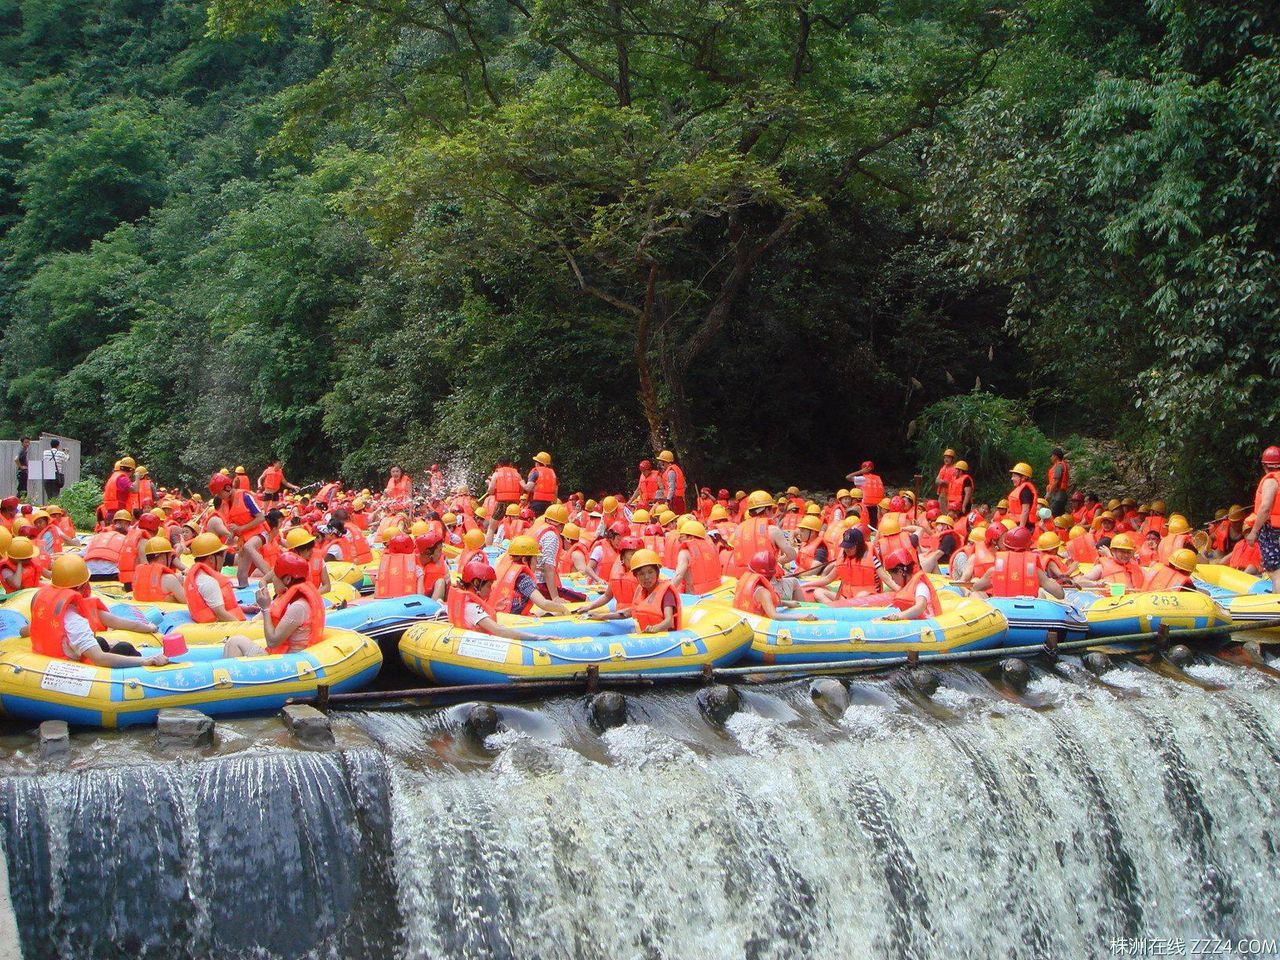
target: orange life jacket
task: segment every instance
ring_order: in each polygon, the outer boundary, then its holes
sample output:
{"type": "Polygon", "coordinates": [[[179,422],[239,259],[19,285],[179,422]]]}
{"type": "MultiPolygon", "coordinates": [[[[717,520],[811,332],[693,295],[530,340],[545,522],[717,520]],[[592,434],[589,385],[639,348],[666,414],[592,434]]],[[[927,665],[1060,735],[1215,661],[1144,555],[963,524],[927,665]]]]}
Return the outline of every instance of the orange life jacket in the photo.
{"type": "Polygon", "coordinates": [[[25,561],[15,561],[11,559],[0,560],[0,570],[11,571],[18,569],[18,564],[22,563],[22,574],[19,585],[16,589],[32,588],[40,586],[42,566],[37,558],[25,561]]]}
{"type": "Polygon", "coordinates": [[[694,594],[708,593],[718,588],[722,580],[722,575],[718,550],[705,539],[695,538],[679,544],[679,552],[689,554],[689,565],[686,581],[689,593],[694,594]]]}
{"type": "Polygon", "coordinates": [[[284,478],[282,468],[272,466],[268,466],[263,472],[261,478],[263,491],[270,493],[277,493],[282,489],[284,478]]]}
{"type": "Polygon", "coordinates": [[[1145,591],[1179,591],[1187,587],[1191,580],[1191,575],[1171,566],[1162,563],[1147,574],[1141,589],[1145,591]]]}
{"type": "Polygon", "coordinates": [[[964,495],[966,487],[972,488],[973,480],[968,474],[958,474],[949,480],[947,486],[947,498],[948,508],[953,514],[957,514],[963,509],[964,495]]]}
{"type": "Polygon", "coordinates": [[[1097,562],[1099,556],[1092,534],[1085,532],[1067,542],[1066,547],[1069,557],[1081,565],[1097,562]]]}
{"type": "Polygon", "coordinates": [[[496,502],[504,504],[519,501],[523,490],[522,480],[518,471],[513,466],[501,466],[496,469],[492,475],[493,495],[496,502]]]}
{"type": "Polygon", "coordinates": [[[516,588],[521,574],[533,575],[529,567],[523,563],[511,561],[500,574],[491,594],[495,611],[502,613],[526,614],[532,608],[532,600],[522,600],[516,588]],[[521,603],[518,608],[512,609],[517,600],[521,603]]]}
{"type": "MultiPolygon", "coordinates": [[[[251,490],[251,482],[248,476],[243,474],[236,474],[233,478],[233,489],[238,490],[247,491],[251,490]]],[[[141,491],[142,482],[140,480],[139,485],[139,490],[141,491]]]]}
{"type": "Polygon", "coordinates": [[[843,556],[837,564],[835,572],[840,584],[838,595],[842,600],[869,593],[879,592],[881,584],[874,562],[872,550],[867,550],[861,559],[843,556]]]}
{"type": "Polygon", "coordinates": [[[321,543],[316,543],[308,560],[308,582],[319,589],[323,584],[323,577],[326,561],[326,552],[325,545],[321,543]]]}
{"type": "Polygon", "coordinates": [[[384,491],[385,495],[391,499],[401,500],[409,498],[411,494],[411,480],[408,475],[403,473],[399,479],[389,478],[384,491]]]}
{"type": "MultiPolygon", "coordinates": [[[[1263,484],[1268,480],[1274,480],[1280,488],[1280,471],[1268,471],[1259,482],[1255,495],[1253,513],[1258,516],[1262,516],[1261,509],[1263,498],[1263,484]]],[[[1273,498],[1269,520],[1270,527],[1280,528],[1280,489],[1277,490],[1273,498]]]]}
{"type": "Polygon", "coordinates": [[[1261,568],[1262,562],[1260,544],[1241,539],[1236,544],[1226,562],[1232,569],[1245,570],[1250,567],[1261,568]]]}
{"type": "Polygon", "coordinates": [[[862,503],[867,506],[875,506],[883,501],[885,492],[882,479],[876,474],[872,473],[862,474],[862,481],[861,488],[863,492],[862,503]]]}
{"type": "Polygon", "coordinates": [[[888,556],[898,549],[905,552],[912,558],[913,562],[918,562],[918,552],[912,541],[909,533],[901,532],[890,535],[878,535],[873,546],[875,554],[880,560],[883,565],[888,556]]]}
{"type": "MultiPolygon", "coordinates": [[[[325,613],[323,600],[316,588],[309,583],[303,582],[290,587],[284,594],[273,601],[269,608],[269,615],[273,624],[278,624],[289,606],[299,598],[306,602],[308,614],[305,624],[309,629],[309,641],[306,646],[310,647],[320,642],[323,638],[325,626],[325,613]]],[[[270,654],[288,654],[291,642],[287,640],[279,644],[268,648],[270,654]]]]}
{"type": "Polygon", "coordinates": [[[535,469],[537,474],[534,484],[531,500],[541,502],[553,502],[558,496],[558,481],[555,471],[550,467],[539,464],[535,469]]]}
{"type": "Polygon", "coordinates": [[[1060,491],[1065,492],[1069,489],[1070,481],[1070,467],[1065,459],[1056,464],[1050,464],[1046,471],[1047,491],[1052,485],[1054,468],[1061,466],[1061,483],[1055,488],[1055,492],[1060,491]]]}
{"type": "Polygon", "coordinates": [[[1034,525],[1037,519],[1038,499],[1038,493],[1034,485],[1028,480],[1023,480],[1013,488],[1008,497],[1009,508],[1008,516],[1019,522],[1022,508],[1021,495],[1026,489],[1031,491],[1031,501],[1028,516],[1028,523],[1034,525]]]}
{"type": "Polygon", "coordinates": [[[926,606],[920,619],[938,616],[941,612],[941,605],[936,591],[927,573],[921,571],[913,575],[902,588],[894,593],[894,605],[903,610],[908,609],[916,603],[916,587],[921,584],[926,585],[929,596],[926,606]]]}
{"type": "Polygon", "coordinates": [[[992,570],[991,595],[999,597],[1037,597],[1039,593],[1039,562],[1036,554],[1029,552],[1021,552],[1002,550],[997,552],[992,570]]]}
{"type": "Polygon", "coordinates": [[[133,596],[136,601],[169,601],[172,599],[164,589],[162,583],[164,576],[177,573],[174,569],[157,562],[147,562],[138,566],[134,572],[134,583],[133,596]]]}
{"type": "Polygon", "coordinates": [[[93,536],[90,540],[83,555],[86,561],[94,560],[108,562],[119,566],[126,543],[126,535],[109,529],[93,536]]]}
{"type": "Polygon", "coordinates": [[[419,557],[418,562],[422,577],[421,593],[431,594],[436,584],[441,580],[448,580],[448,568],[443,558],[424,564],[419,557]]]}
{"type": "Polygon", "coordinates": [[[1104,557],[1099,561],[1102,568],[1102,581],[1110,583],[1119,583],[1125,585],[1126,589],[1137,590],[1141,588],[1145,580],[1145,575],[1142,569],[1136,562],[1131,560],[1128,564],[1122,565],[1112,557],[1104,557]]]}
{"type": "Polygon", "coordinates": [[[408,596],[418,593],[418,568],[417,558],[411,554],[400,554],[384,553],[381,557],[375,582],[375,598],[390,598],[408,596]]]}
{"type": "Polygon", "coordinates": [[[761,551],[776,553],[770,534],[771,522],[764,516],[751,516],[741,522],[738,529],[732,557],[728,571],[732,575],[738,576],[748,570],[750,561],[754,554],[761,551]]]}
{"type": "Polygon", "coordinates": [[[611,574],[613,567],[619,556],[618,552],[606,538],[601,537],[598,542],[601,549],[601,555],[597,563],[596,574],[603,579],[608,578],[611,574]]]}
{"type": "Polygon", "coordinates": [[[1174,552],[1187,546],[1192,536],[1188,533],[1175,535],[1167,534],[1161,540],[1157,548],[1156,559],[1161,563],[1167,562],[1174,552]]]}
{"type": "Polygon", "coordinates": [[[131,528],[125,538],[118,561],[119,581],[123,584],[129,584],[133,582],[135,569],[138,565],[138,545],[148,539],[149,535],[139,527],[135,526],[131,528]]]}
{"type": "Polygon", "coordinates": [[[820,537],[814,533],[804,544],[796,544],[796,570],[798,574],[813,570],[818,564],[816,554],[819,547],[824,545],[820,537]]]}
{"type": "Polygon", "coordinates": [[[576,568],[573,560],[573,556],[582,556],[584,568],[589,558],[589,552],[586,546],[579,541],[572,543],[568,549],[561,551],[558,563],[558,573],[565,574],[576,572],[576,568]]]}
{"type": "Polygon", "coordinates": [[[1167,517],[1155,514],[1150,514],[1141,524],[1138,533],[1144,537],[1148,533],[1154,530],[1162,537],[1167,534],[1167,517]]]}
{"type": "Polygon", "coordinates": [[[220,589],[226,612],[236,621],[243,621],[247,619],[240,607],[229,579],[203,562],[196,562],[188,569],[183,582],[184,595],[193,620],[197,623],[212,623],[217,621],[216,615],[200,594],[197,585],[198,574],[204,573],[214,578],[220,589]]]}
{"type": "Polygon", "coordinates": [[[137,488],[138,506],[144,510],[148,510],[155,506],[154,484],[149,477],[143,477],[137,481],[137,488]]]}
{"type": "Polygon", "coordinates": [[[994,567],[996,556],[987,544],[976,544],[972,559],[973,578],[976,579],[982,576],[994,567]]]}
{"type": "MultiPolygon", "coordinates": [[[[255,518],[249,509],[246,490],[236,489],[232,491],[231,500],[219,505],[218,512],[228,527],[238,526],[252,522],[255,518]]],[[[269,529],[260,512],[257,516],[259,523],[237,535],[242,543],[251,537],[269,529]]]]}
{"type": "Polygon", "coordinates": [[[647,507],[657,498],[661,480],[657,471],[649,471],[640,475],[638,483],[639,499],[639,505],[647,507]]]}
{"type": "Polygon", "coordinates": [[[31,646],[34,653],[57,659],[71,659],[66,655],[65,644],[67,637],[65,621],[66,615],[73,610],[85,618],[95,633],[104,629],[98,613],[106,607],[99,599],[85,596],[73,589],[48,586],[39,589],[32,601],[30,634],[31,646]]]}
{"type": "MultiPolygon", "coordinates": [[[[482,607],[490,619],[496,621],[496,615],[494,606],[491,601],[486,601],[474,593],[464,590],[460,587],[454,587],[449,592],[446,604],[449,620],[453,626],[461,629],[480,630],[480,626],[469,626],[465,621],[465,609],[468,603],[475,603],[482,607]]],[[[490,632],[486,629],[480,632],[490,632]]]]}
{"type": "Polygon", "coordinates": [[[672,630],[681,630],[681,601],[679,593],[669,579],[659,579],[652,591],[646,595],[638,587],[633,597],[629,612],[642,630],[662,623],[666,615],[664,608],[665,597],[669,594],[675,598],[675,604],[672,630]]]}
{"type": "Polygon", "coordinates": [[[733,601],[733,607],[745,613],[761,616],[766,612],[756,597],[757,588],[764,587],[768,592],[776,609],[779,595],[769,579],[760,574],[753,571],[749,571],[740,577],[733,601]]]}
{"type": "Polygon", "coordinates": [[[614,562],[609,579],[609,583],[613,597],[619,606],[625,606],[630,604],[638,586],[638,582],[634,574],[624,568],[620,556],[614,562]]]}
{"type": "Polygon", "coordinates": [[[662,488],[665,492],[667,475],[674,474],[674,497],[683,497],[686,490],[686,480],[682,469],[677,463],[667,463],[663,476],[662,488]]]}
{"type": "Polygon", "coordinates": [[[116,511],[125,508],[126,504],[121,502],[117,487],[118,479],[126,474],[120,470],[115,470],[109,476],[104,485],[103,491],[102,508],[109,518],[116,511]]]}

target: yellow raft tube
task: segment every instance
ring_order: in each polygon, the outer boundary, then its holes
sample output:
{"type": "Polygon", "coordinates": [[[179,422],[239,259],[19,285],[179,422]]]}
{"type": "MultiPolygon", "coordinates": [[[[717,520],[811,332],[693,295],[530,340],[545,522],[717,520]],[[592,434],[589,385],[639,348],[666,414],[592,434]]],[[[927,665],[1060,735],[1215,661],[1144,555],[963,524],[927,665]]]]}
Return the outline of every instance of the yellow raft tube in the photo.
{"type": "MultiPolygon", "coordinates": [[[[1280,620],[1280,594],[1274,593],[1270,579],[1252,575],[1225,565],[1213,564],[1198,564],[1193,573],[1197,588],[1205,591],[1224,607],[1232,620],[1239,623],[1245,623],[1280,620]]],[[[1273,636],[1280,636],[1280,627],[1258,631],[1273,636]]]]}

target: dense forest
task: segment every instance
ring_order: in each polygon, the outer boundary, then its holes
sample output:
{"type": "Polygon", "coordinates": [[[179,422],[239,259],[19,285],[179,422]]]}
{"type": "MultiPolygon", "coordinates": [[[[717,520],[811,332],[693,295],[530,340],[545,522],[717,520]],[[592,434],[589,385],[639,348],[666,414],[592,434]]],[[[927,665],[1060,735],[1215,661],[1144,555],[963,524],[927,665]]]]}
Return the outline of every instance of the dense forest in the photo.
{"type": "Polygon", "coordinates": [[[1280,11],[1271,0],[1012,0],[304,0],[0,0],[0,315],[4,324],[0,436],[47,429],[81,438],[96,472],[127,449],[163,480],[191,483],[218,465],[282,457],[292,477],[370,480],[394,460],[413,470],[440,459],[476,477],[499,455],[554,450],[565,481],[579,487],[622,486],[637,458],[672,445],[698,482],[736,486],[800,482],[827,489],[865,456],[903,477],[954,444],[989,476],[1014,456],[1043,467],[1049,446],[1062,442],[1096,489],[1158,490],[1193,509],[1240,496],[1261,444],[1280,428],[1280,275],[1276,262],[1280,160],[1280,11]]]}

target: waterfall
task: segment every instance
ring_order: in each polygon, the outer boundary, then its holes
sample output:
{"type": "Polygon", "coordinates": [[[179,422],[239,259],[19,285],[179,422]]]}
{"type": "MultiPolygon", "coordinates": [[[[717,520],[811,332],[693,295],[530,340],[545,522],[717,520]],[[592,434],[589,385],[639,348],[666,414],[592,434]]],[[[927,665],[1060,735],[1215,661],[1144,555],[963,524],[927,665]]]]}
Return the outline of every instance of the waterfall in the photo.
{"type": "Polygon", "coordinates": [[[336,725],[348,750],[304,754],[256,744],[232,755],[197,761],[137,763],[0,779],[0,825],[24,956],[257,957],[618,957],[779,958],[827,956],[1107,956],[1118,938],[1238,939],[1280,936],[1280,686],[1264,672],[1219,661],[1204,661],[1177,677],[1126,664],[1097,679],[1066,657],[1056,669],[1041,661],[1022,695],[1003,688],[990,672],[952,667],[929,699],[881,678],[853,682],[849,707],[835,721],[815,705],[804,682],[743,687],[742,709],[721,728],[703,718],[689,689],[629,696],[629,723],[600,733],[579,696],[500,708],[503,729],[481,742],[462,729],[465,709],[341,715],[336,725]]]}

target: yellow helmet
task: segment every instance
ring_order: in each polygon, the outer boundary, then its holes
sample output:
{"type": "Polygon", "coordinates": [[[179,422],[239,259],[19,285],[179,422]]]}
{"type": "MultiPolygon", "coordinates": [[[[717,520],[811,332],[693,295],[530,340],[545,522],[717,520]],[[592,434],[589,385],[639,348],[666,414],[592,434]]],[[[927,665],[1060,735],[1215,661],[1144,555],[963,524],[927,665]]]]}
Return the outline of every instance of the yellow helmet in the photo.
{"type": "Polygon", "coordinates": [[[1008,500],[1002,497],[996,504],[997,509],[1008,509],[1009,505],[1008,500]]]}
{"type": "Polygon", "coordinates": [[[1073,524],[1073,517],[1067,513],[1054,518],[1053,524],[1056,529],[1065,530],[1069,530],[1073,524]]]}
{"type": "Polygon", "coordinates": [[[200,534],[193,539],[190,545],[190,553],[197,559],[216,554],[226,549],[226,546],[219,536],[213,533],[207,532],[200,534]]]}
{"type": "Polygon", "coordinates": [[[88,582],[90,578],[90,572],[86,563],[83,558],[75,554],[63,554],[53,559],[51,567],[51,580],[54,586],[62,588],[77,588],[88,582]]]}
{"type": "Polygon", "coordinates": [[[1018,526],[1017,522],[1008,517],[1006,517],[1001,519],[1001,525],[1005,527],[1006,530],[1013,530],[1018,526]]]}
{"type": "Polygon", "coordinates": [[[237,465],[234,472],[238,475],[243,475],[247,472],[243,465],[237,465]]]}
{"type": "Polygon", "coordinates": [[[121,469],[134,469],[137,465],[135,460],[130,456],[123,456],[119,462],[121,469]]]}
{"type": "Polygon", "coordinates": [[[172,552],[173,548],[172,544],[166,537],[160,536],[149,538],[143,551],[148,556],[155,554],[167,553],[172,552]]]}
{"type": "Polygon", "coordinates": [[[1127,534],[1122,533],[1114,536],[1109,543],[1112,550],[1126,550],[1131,551],[1135,549],[1133,541],[1127,534]]]}
{"type": "Polygon", "coordinates": [[[540,451],[532,457],[533,461],[544,466],[551,466],[552,461],[551,456],[547,451],[540,451]]]}
{"type": "Polygon", "coordinates": [[[805,516],[821,516],[822,510],[816,503],[811,502],[806,505],[805,512],[805,516]]]}
{"type": "Polygon", "coordinates": [[[864,493],[860,487],[856,487],[849,490],[849,495],[852,499],[859,500],[864,499],[864,493]]]}
{"type": "Polygon", "coordinates": [[[572,541],[580,540],[581,536],[581,529],[577,524],[569,522],[565,524],[561,532],[562,537],[567,540],[572,541]]]}
{"type": "Polygon", "coordinates": [[[1010,467],[1010,473],[1017,474],[1029,479],[1033,476],[1033,472],[1030,466],[1024,462],[1019,462],[1010,467]]]}
{"type": "Polygon", "coordinates": [[[800,492],[798,486],[790,485],[786,490],[786,495],[799,495],[800,492]]]}
{"type": "Polygon", "coordinates": [[[808,530],[816,533],[820,532],[822,524],[820,518],[813,516],[806,516],[798,522],[798,528],[808,530]]]}
{"type": "Polygon", "coordinates": [[[690,536],[697,538],[706,538],[706,527],[699,521],[692,519],[687,519],[679,526],[679,532],[681,535],[690,536]]]}
{"type": "Polygon", "coordinates": [[[946,457],[956,457],[956,453],[954,449],[950,448],[944,449],[943,456],[946,457]]]}
{"type": "Polygon", "coordinates": [[[850,490],[843,488],[836,491],[836,499],[844,498],[850,496],[850,490]]]}
{"type": "Polygon", "coordinates": [[[1169,561],[1170,565],[1186,573],[1191,573],[1196,569],[1198,560],[1195,551],[1186,548],[1182,548],[1174,551],[1170,556],[1169,561]]]}
{"type": "Polygon", "coordinates": [[[28,537],[18,536],[12,538],[7,548],[6,553],[9,559],[18,561],[29,560],[36,556],[37,551],[34,543],[28,537]]]}
{"type": "Polygon", "coordinates": [[[487,519],[488,515],[488,510],[483,506],[477,506],[474,512],[475,516],[480,519],[487,519]]]}
{"type": "Polygon", "coordinates": [[[968,542],[978,544],[985,543],[985,538],[986,526],[977,526],[970,530],[967,538],[968,542]]]}
{"type": "Polygon", "coordinates": [[[138,465],[140,466],[136,467],[135,473],[137,477],[145,477],[149,475],[149,472],[146,466],[138,465]]]}
{"type": "Polygon", "coordinates": [[[356,511],[360,511],[365,509],[367,505],[364,499],[360,498],[355,498],[352,503],[352,509],[356,511]]]}
{"type": "Polygon", "coordinates": [[[901,532],[901,522],[899,514],[895,513],[888,513],[881,519],[878,529],[879,536],[889,536],[897,534],[901,532]]]}
{"type": "Polygon", "coordinates": [[[1068,536],[1069,540],[1073,540],[1087,532],[1083,526],[1075,525],[1071,527],[1068,536]]]}
{"type": "Polygon", "coordinates": [[[289,550],[295,550],[299,548],[304,547],[315,542],[316,538],[314,534],[305,527],[297,526],[290,529],[285,536],[285,541],[289,550]]]}
{"type": "Polygon", "coordinates": [[[954,469],[967,472],[969,470],[969,466],[966,461],[961,459],[956,461],[953,465],[954,469]]]}
{"type": "Polygon", "coordinates": [[[414,521],[410,527],[409,534],[416,537],[427,534],[430,529],[430,525],[424,520],[419,519],[414,521]]]}
{"type": "Polygon", "coordinates": [[[677,514],[670,510],[665,510],[658,516],[658,523],[663,526],[666,526],[677,519],[677,514]]]}
{"type": "Polygon", "coordinates": [[[230,476],[230,471],[227,467],[222,467],[219,471],[220,474],[224,476],[230,476]]]}
{"type": "Polygon", "coordinates": [[[1187,533],[1191,530],[1189,523],[1185,517],[1179,514],[1173,514],[1168,521],[1168,533],[1171,535],[1179,535],[1187,533]]]}
{"type": "Polygon", "coordinates": [[[1056,532],[1046,532],[1039,537],[1036,544],[1036,549],[1043,552],[1054,551],[1058,550],[1061,545],[1061,540],[1056,532]]]}
{"type": "Polygon", "coordinates": [[[507,550],[508,555],[515,557],[535,557],[540,555],[540,550],[537,543],[531,535],[521,535],[512,539],[507,550]]]}
{"type": "Polygon", "coordinates": [[[1120,510],[1122,506],[1121,501],[1117,498],[1113,498],[1107,503],[1106,510],[1113,511],[1120,510]]]}
{"type": "Polygon", "coordinates": [[[30,520],[32,524],[41,519],[47,520],[51,519],[50,514],[42,509],[40,509],[33,512],[30,517],[30,520]]]}
{"type": "Polygon", "coordinates": [[[617,497],[612,496],[605,496],[601,505],[603,513],[607,514],[616,510],[618,505],[617,497]]]}
{"type": "Polygon", "coordinates": [[[717,503],[713,506],[709,516],[709,521],[728,520],[728,513],[726,509],[723,505],[717,503]]]}
{"type": "Polygon", "coordinates": [[[674,457],[671,451],[667,450],[661,450],[657,456],[656,459],[662,462],[669,463],[674,462],[674,457]]]}
{"type": "Polygon", "coordinates": [[[934,525],[940,525],[950,527],[954,526],[954,521],[948,514],[941,514],[933,521],[934,525]]]}
{"type": "Polygon", "coordinates": [[[485,536],[484,532],[477,529],[473,529],[466,532],[463,537],[463,543],[464,547],[470,550],[477,550],[483,547],[485,543],[485,536]]]}
{"type": "Polygon", "coordinates": [[[628,565],[628,569],[633,572],[642,567],[649,566],[661,566],[661,559],[655,551],[648,549],[641,549],[634,552],[629,561],[628,565]]]}
{"type": "Polygon", "coordinates": [[[597,509],[598,503],[593,499],[589,499],[585,502],[584,506],[587,511],[590,512],[597,509]]]}
{"type": "Polygon", "coordinates": [[[50,516],[61,516],[65,514],[65,510],[59,505],[55,503],[47,506],[46,510],[50,516]]]}
{"type": "Polygon", "coordinates": [[[443,523],[447,526],[454,525],[457,521],[457,515],[452,512],[446,512],[441,518],[443,523]]]}
{"type": "Polygon", "coordinates": [[[5,552],[14,537],[8,528],[0,526],[0,552],[5,552]]]}
{"type": "Polygon", "coordinates": [[[115,512],[112,518],[112,522],[123,522],[130,523],[134,520],[131,512],[127,510],[122,509],[115,512]]]}
{"type": "Polygon", "coordinates": [[[1151,501],[1150,507],[1152,512],[1163,514],[1166,512],[1166,505],[1164,501],[1159,499],[1151,501]]]}
{"type": "Polygon", "coordinates": [[[755,490],[746,497],[746,507],[748,511],[770,507],[774,506],[774,501],[768,492],[761,490],[755,490]]]}
{"type": "Polygon", "coordinates": [[[1150,505],[1147,503],[1142,503],[1137,506],[1137,512],[1140,514],[1149,514],[1151,511],[1150,505]]]}
{"type": "Polygon", "coordinates": [[[508,503],[504,512],[504,516],[509,517],[518,517],[520,513],[520,507],[515,503],[508,503]]]}
{"type": "Polygon", "coordinates": [[[568,508],[562,503],[553,503],[543,512],[543,518],[550,522],[558,523],[562,525],[568,522],[569,517],[568,508]]]}
{"type": "Polygon", "coordinates": [[[631,521],[634,523],[649,523],[651,519],[648,511],[642,508],[634,511],[631,517],[631,521]]]}

